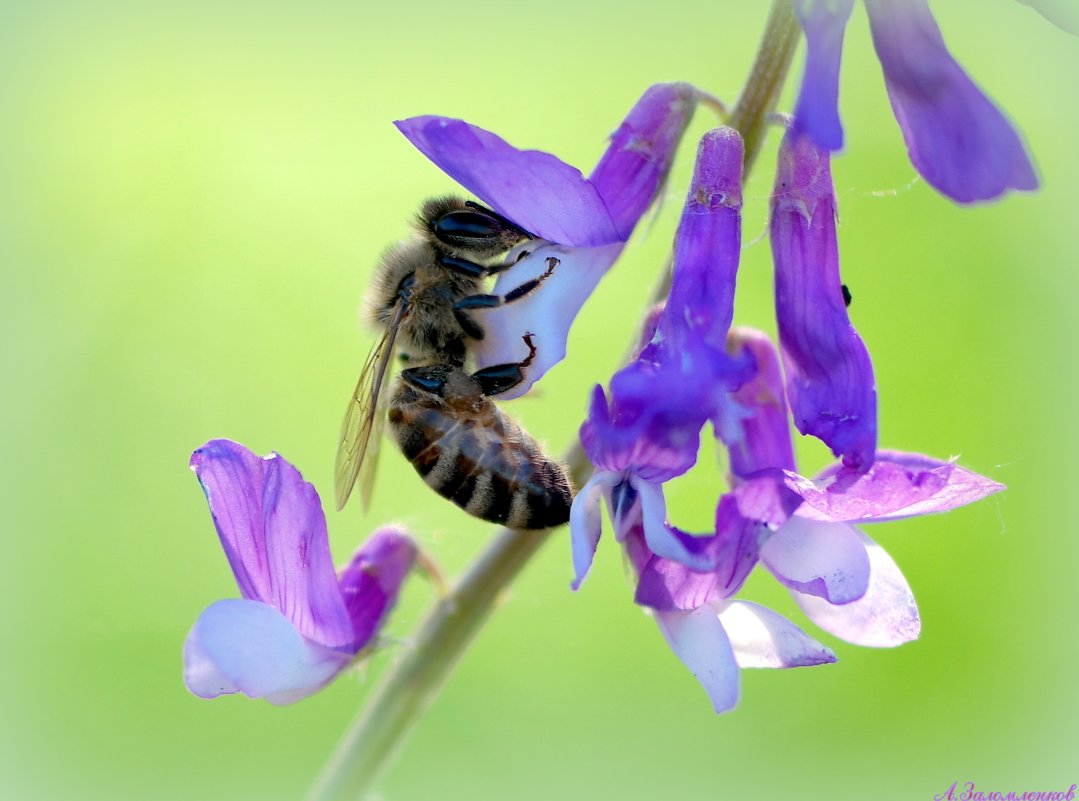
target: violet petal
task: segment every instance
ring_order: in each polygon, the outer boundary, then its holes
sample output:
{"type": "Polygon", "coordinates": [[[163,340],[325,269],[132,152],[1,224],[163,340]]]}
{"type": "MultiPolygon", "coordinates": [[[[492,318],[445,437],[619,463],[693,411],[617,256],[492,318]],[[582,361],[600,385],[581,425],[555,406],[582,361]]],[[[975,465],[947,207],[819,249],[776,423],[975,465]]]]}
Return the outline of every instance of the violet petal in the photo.
{"type": "Polygon", "coordinates": [[[839,76],[844,32],[855,0],[794,0],[793,6],[806,37],[806,60],[802,83],[794,115],[794,128],[800,134],[808,134],[823,150],[836,151],[843,147],[843,131],[838,111],[839,76]]]}
{"type": "Polygon", "coordinates": [[[869,353],[849,319],[840,283],[839,258],[835,224],[836,209],[827,153],[817,149],[808,137],[797,137],[788,131],[780,148],[771,224],[771,237],[775,267],[775,294],[780,343],[787,376],[787,394],[798,431],[821,439],[850,467],[866,470],[873,462],[876,439],[876,391],[869,353]]]}
{"type": "Polygon", "coordinates": [[[931,186],[960,204],[994,199],[1010,189],[1031,190],[1038,188],[1037,177],[1018,133],[987,96],[978,88],[950,54],[925,0],[865,0],[874,44],[881,63],[892,107],[905,139],[912,163],[931,186]]]}
{"type": "Polygon", "coordinates": [[[240,691],[253,698],[264,697],[276,703],[291,702],[316,692],[348,664],[352,657],[351,653],[327,648],[302,636],[291,622],[271,605],[252,600],[228,599],[215,602],[200,615],[184,644],[184,682],[193,694],[206,699],[240,691]]]}
{"type": "Polygon", "coordinates": [[[763,333],[752,329],[739,327],[731,330],[727,345],[732,353],[749,353],[757,367],[754,376],[733,393],[733,400],[748,412],[740,421],[741,434],[734,442],[729,443],[730,469],[734,477],[745,478],[763,470],[774,469],[793,470],[795,465],[785,399],[783,378],[778,354],[770,339],[763,333]]]}
{"type": "Polygon", "coordinates": [[[702,571],[714,570],[718,559],[714,543],[714,536],[696,537],[666,524],[666,506],[661,485],[648,482],[636,476],[631,476],[630,481],[640,500],[645,541],[648,547],[656,556],[675,561],[693,570],[702,571]]]}
{"type": "Polygon", "coordinates": [[[713,566],[707,570],[692,570],[681,560],[654,556],[641,571],[635,596],[636,603],[659,610],[693,609],[715,601],[722,601],[739,591],[756,563],[764,530],[760,522],[742,516],[736,496],[732,493],[724,496],[717,505],[715,535],[695,538],[682,534],[680,540],[688,545],[685,549],[713,566]]]}
{"type": "Polygon", "coordinates": [[[569,246],[594,246],[623,241],[595,187],[577,169],[542,151],[517,149],[493,133],[458,119],[433,116],[421,116],[395,122],[398,129],[425,155],[452,178],[495,210],[538,237],[569,246]]]}
{"type": "Polygon", "coordinates": [[[702,339],[712,347],[722,349],[733,318],[735,285],[741,246],[742,173],[744,148],[741,136],[733,128],[719,128],[705,133],[699,144],[695,170],[676,236],[672,284],[660,330],[666,343],[677,351],[690,336],[702,339]]]}
{"type": "Polygon", "coordinates": [[[918,638],[920,631],[920,619],[916,603],[910,588],[897,565],[881,546],[859,531],[858,535],[867,552],[870,564],[869,582],[865,594],[858,600],[842,605],[834,605],[821,598],[792,592],[792,596],[807,616],[820,628],[842,639],[857,645],[869,647],[893,647],[918,638]]]}
{"type": "Polygon", "coordinates": [[[810,637],[793,623],[777,613],[763,606],[745,601],[733,601],[717,605],[719,619],[727,633],[739,668],[788,668],[810,666],[836,662],[836,656],[831,650],[810,637]]]}
{"type": "Polygon", "coordinates": [[[325,519],[317,492],[290,463],[276,454],[260,458],[242,445],[226,440],[212,440],[194,452],[190,462],[204,490],[219,536],[243,597],[273,605],[309,640],[331,648],[354,647],[352,626],[338,587],[327,537],[325,519]]]}
{"type": "Polygon", "coordinates": [[[835,604],[849,603],[863,596],[869,581],[869,561],[856,530],[846,524],[807,520],[796,514],[764,543],[760,551],[761,560],[779,581],[791,589],[825,598],[835,604]]]}
{"type": "Polygon", "coordinates": [[[611,142],[589,179],[602,199],[621,238],[627,240],[642,215],[646,212],[666,178],[678,146],[695,110],[699,93],[693,86],[685,83],[655,84],[646,90],[611,137],[611,142]]]}
{"type": "Polygon", "coordinates": [[[690,611],[656,612],[654,616],[662,634],[672,650],[704,688],[711,700],[716,713],[723,713],[735,707],[739,696],[739,677],[737,664],[727,635],[715,612],[710,607],[706,606],[690,611]]]}
{"type": "Polygon", "coordinates": [[[815,482],[791,472],[786,472],[786,485],[806,502],[798,514],[808,519],[855,522],[881,522],[919,515],[943,512],[968,504],[1005,489],[1003,485],[964,468],[953,462],[944,462],[919,454],[910,454],[892,451],[880,451],[876,462],[866,474],[859,474],[840,467],[828,470],[815,482]]]}
{"type": "Polygon", "coordinates": [[[417,555],[416,545],[401,527],[387,526],[376,531],[354,555],[347,566],[341,571],[339,586],[353,627],[356,650],[361,649],[373,639],[396,602],[402,584],[414,565],[417,555]]]}

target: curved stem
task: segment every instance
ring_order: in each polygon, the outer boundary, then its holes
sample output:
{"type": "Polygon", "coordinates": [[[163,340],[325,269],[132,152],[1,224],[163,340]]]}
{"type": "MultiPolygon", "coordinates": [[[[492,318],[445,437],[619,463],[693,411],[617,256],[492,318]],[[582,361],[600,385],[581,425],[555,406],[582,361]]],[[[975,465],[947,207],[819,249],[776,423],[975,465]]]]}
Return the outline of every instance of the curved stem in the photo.
{"type": "Polygon", "coordinates": [[[800,37],[800,27],[792,9],[791,0],[775,0],[749,78],[727,123],[741,133],[745,147],[744,155],[745,171],[747,175],[761,148],[769,122],[768,117],[774,110],[800,37]]]}
{"type": "MultiPolygon", "coordinates": [[[[325,765],[307,801],[338,801],[362,799],[388,764],[413,724],[422,716],[502,593],[548,537],[550,533],[502,529],[464,575],[450,594],[436,604],[416,633],[412,646],[390,670],[325,765]]],[[[798,39],[798,27],[788,0],[775,0],[751,74],[728,123],[740,131],[745,141],[746,176],[759,150],[767,123],[766,117],[773,111],[798,39]]],[[[579,443],[575,443],[564,457],[576,486],[586,482],[591,466],[579,443]]],[[[668,285],[667,270],[660,286],[668,285]]]]}

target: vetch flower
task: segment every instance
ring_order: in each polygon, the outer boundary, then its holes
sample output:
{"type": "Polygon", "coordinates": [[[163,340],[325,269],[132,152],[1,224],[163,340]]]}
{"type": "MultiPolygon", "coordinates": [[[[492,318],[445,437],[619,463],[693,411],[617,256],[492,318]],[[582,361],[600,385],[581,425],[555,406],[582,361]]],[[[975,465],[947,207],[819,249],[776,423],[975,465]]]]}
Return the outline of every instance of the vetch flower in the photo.
{"type": "Polygon", "coordinates": [[[891,647],[918,638],[921,624],[913,594],[897,565],[879,545],[852,524],[878,523],[902,518],[949,511],[1003,490],[1004,486],[954,463],[922,455],[880,450],[872,467],[866,473],[856,473],[838,464],[827,470],[814,482],[788,470],[786,485],[805,501],[791,519],[761,549],[761,560],[788,589],[798,604],[814,624],[840,638],[862,646],[891,647]]]}
{"type": "Polygon", "coordinates": [[[817,147],[811,138],[789,129],[780,147],[770,227],[775,270],[775,296],[779,337],[787,379],[787,393],[798,430],[821,439],[853,469],[866,469],[873,462],[876,439],[876,391],[869,354],[849,319],[839,273],[839,255],[836,231],[836,205],[827,151],[817,147]]]}
{"type": "Polygon", "coordinates": [[[235,442],[214,439],[195,451],[190,462],[204,490],[213,520],[243,599],[218,600],[201,614],[186,639],[183,651],[185,684],[193,694],[205,698],[239,692],[281,705],[297,701],[319,690],[350,663],[371,642],[395,603],[401,584],[416,560],[417,549],[409,537],[396,527],[381,528],[356,553],[338,577],[334,572],[319,495],[294,467],[276,453],[262,458],[235,442]]]}
{"type": "MultiPolygon", "coordinates": [[[[700,430],[710,419],[718,429],[726,425],[728,395],[748,374],[748,364],[728,358],[722,344],[733,313],[733,298],[740,243],[742,140],[733,129],[718,129],[705,135],[700,143],[695,173],[676,239],[674,273],[670,298],[656,323],[656,334],[634,361],[611,379],[609,402],[601,387],[595,389],[589,415],[581,430],[581,441],[596,471],[574,500],[570,519],[576,589],[588,571],[600,536],[599,500],[605,497],[609,505],[639,503],[643,518],[643,538],[652,552],[703,569],[714,566],[719,557],[714,539],[694,537],[668,525],[661,484],[687,471],[696,461],[700,430]]],[[[616,525],[616,537],[621,541],[627,533],[616,525]]]]}
{"type": "MultiPolygon", "coordinates": [[[[947,49],[926,0],[865,0],[873,40],[882,69],[893,111],[900,126],[913,165],[931,186],[960,204],[994,199],[1011,189],[1032,190],[1038,187],[1037,177],[1019,135],[1005,117],[965,73],[947,49]]],[[[794,0],[794,7],[807,38],[806,68],[795,114],[795,131],[810,135],[822,149],[836,150],[842,147],[843,135],[838,113],[838,81],[844,29],[854,0],[794,0]]]]}
{"type": "MultiPolygon", "coordinates": [[[[732,466],[740,461],[744,472],[757,477],[757,484],[779,474],[786,520],[774,517],[759,552],[761,563],[782,583],[811,620],[826,631],[855,644],[870,646],[895,646],[917,637],[920,629],[918,611],[910,588],[896,564],[880,546],[852,525],[948,511],[1002,490],[1003,486],[957,465],[920,455],[880,450],[867,470],[856,470],[837,463],[813,481],[799,475],[795,470],[776,350],[763,334],[739,329],[738,339],[751,350],[758,368],[756,378],[738,391],[737,400],[747,411],[739,455],[732,449],[732,466]]],[[[743,486],[737,475],[733,479],[740,490],[743,486]]]]}
{"type": "MultiPolygon", "coordinates": [[[[738,519],[733,502],[728,505],[721,501],[717,517],[717,539],[735,545],[725,549],[727,558],[712,571],[714,580],[705,592],[699,592],[704,586],[679,585],[676,591],[682,602],[678,604],[658,603],[652,606],[639,582],[636,602],[648,608],[669,647],[705,689],[717,714],[732,710],[740,697],[740,668],[787,668],[811,666],[836,662],[835,654],[781,615],[759,604],[732,598],[756,560],[756,544],[751,547],[753,559],[747,565],[740,548],[746,544],[737,527],[727,526],[738,519]],[[727,586],[717,577],[738,575],[727,586]]],[[[647,574],[658,575],[667,567],[677,572],[679,564],[652,554],[644,540],[639,506],[622,504],[611,513],[616,526],[627,530],[623,544],[630,561],[643,583],[647,574]]],[[[762,529],[758,523],[753,523],[755,538],[762,529]]]]}
{"type": "Polygon", "coordinates": [[[679,142],[695,110],[700,92],[685,83],[655,84],[644,93],[612,136],[610,145],[589,177],[547,152],[517,149],[494,134],[460,120],[433,116],[417,117],[397,122],[398,129],[430,160],[480,200],[537,237],[511,252],[510,261],[522,257],[511,269],[500,274],[493,291],[500,296],[547,271],[554,258],[556,267],[541,289],[505,306],[473,310],[487,335],[470,348],[478,367],[521,361],[528,353],[521,336],[531,332],[538,349],[522,383],[500,396],[502,401],[523,395],[546,371],[564,358],[569,328],[585,301],[620,254],[641,216],[646,212],[666,178],[679,142]]]}

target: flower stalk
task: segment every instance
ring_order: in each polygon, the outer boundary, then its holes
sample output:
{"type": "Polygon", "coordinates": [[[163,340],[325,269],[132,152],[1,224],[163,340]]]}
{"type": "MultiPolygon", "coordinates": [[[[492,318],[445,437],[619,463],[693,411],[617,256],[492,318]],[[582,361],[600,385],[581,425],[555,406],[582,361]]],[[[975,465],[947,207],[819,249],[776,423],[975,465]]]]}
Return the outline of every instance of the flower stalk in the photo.
{"type": "MultiPolygon", "coordinates": [[[[548,538],[548,533],[502,529],[447,596],[438,601],[421,625],[410,647],[390,670],[337,747],[307,797],[307,801],[341,801],[364,798],[388,764],[414,724],[430,706],[446,678],[492,610],[500,595],[548,538]]],[[[745,173],[749,171],[762,145],[769,117],[775,107],[797,44],[800,30],[789,0],[775,0],[751,73],[727,124],[739,131],[745,142],[745,173]]],[[[592,467],[579,442],[575,442],[564,456],[575,485],[582,486],[588,479],[592,467]]]]}

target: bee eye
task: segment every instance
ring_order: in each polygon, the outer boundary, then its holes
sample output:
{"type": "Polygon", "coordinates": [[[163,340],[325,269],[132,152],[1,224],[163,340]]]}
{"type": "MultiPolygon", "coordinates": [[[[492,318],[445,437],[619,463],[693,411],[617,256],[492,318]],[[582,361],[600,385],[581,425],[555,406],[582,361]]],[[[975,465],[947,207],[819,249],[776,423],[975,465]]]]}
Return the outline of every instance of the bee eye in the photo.
{"type": "Polygon", "coordinates": [[[460,210],[446,213],[433,222],[431,227],[433,232],[440,240],[452,243],[456,240],[485,240],[497,238],[505,229],[501,221],[490,215],[478,211],[468,210],[460,210]]]}

